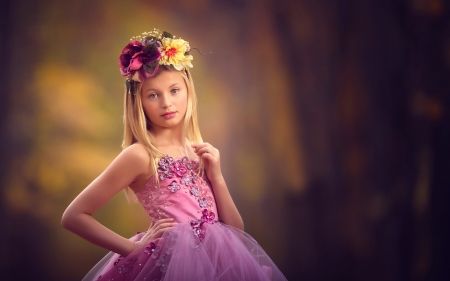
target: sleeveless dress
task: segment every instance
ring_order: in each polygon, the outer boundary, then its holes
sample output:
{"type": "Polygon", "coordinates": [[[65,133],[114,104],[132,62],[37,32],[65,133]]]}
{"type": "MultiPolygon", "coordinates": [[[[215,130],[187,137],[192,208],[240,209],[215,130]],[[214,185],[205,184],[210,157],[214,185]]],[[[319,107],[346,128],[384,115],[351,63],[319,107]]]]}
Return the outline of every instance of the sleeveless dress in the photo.
{"type": "MultiPolygon", "coordinates": [[[[235,280],[287,280],[260,246],[249,234],[220,222],[213,193],[207,178],[198,174],[199,164],[198,160],[191,160],[186,157],[178,159],[166,155],[159,160],[157,172],[158,182],[153,175],[142,190],[135,194],[154,223],[163,218],[173,218],[178,224],[164,233],[159,240],[149,242],[146,246],[137,249],[125,257],[110,252],[87,274],[83,280],[97,281],[122,280],[144,280],[148,281],[161,280],[171,281],[192,280],[224,281],[235,280]]],[[[129,239],[138,242],[145,233],[139,233],[129,239]]]]}

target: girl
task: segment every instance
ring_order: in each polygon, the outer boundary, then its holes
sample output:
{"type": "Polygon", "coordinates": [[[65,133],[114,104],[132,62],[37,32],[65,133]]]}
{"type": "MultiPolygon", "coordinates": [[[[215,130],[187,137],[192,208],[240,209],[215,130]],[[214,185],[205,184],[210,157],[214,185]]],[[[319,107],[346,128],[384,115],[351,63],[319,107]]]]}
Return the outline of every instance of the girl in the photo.
{"type": "Polygon", "coordinates": [[[281,280],[286,279],[262,249],[243,229],[243,221],[231,197],[221,172],[219,151],[208,143],[202,141],[197,121],[196,96],[190,72],[192,58],[189,43],[166,32],[161,33],[156,29],[136,37],[124,48],[119,59],[120,73],[127,77],[124,101],[124,131],[123,150],[104,172],[76,197],[63,214],[62,225],[79,236],[110,251],[82,280],[281,280]],[[127,239],[106,228],[92,217],[94,212],[124,188],[128,199],[140,202],[153,222],[148,231],[127,239]]]}

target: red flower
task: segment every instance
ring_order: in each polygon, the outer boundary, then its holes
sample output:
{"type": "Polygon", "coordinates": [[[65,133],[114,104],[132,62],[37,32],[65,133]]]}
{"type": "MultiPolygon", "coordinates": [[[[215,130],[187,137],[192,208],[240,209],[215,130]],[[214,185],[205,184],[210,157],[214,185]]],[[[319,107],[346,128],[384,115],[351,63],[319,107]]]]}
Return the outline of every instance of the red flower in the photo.
{"type": "Polygon", "coordinates": [[[150,242],[144,249],[144,253],[148,255],[152,254],[155,250],[156,248],[156,244],[154,242],[150,242]]]}
{"type": "Polygon", "coordinates": [[[143,69],[141,69],[144,64],[149,66],[160,58],[160,54],[161,55],[156,42],[149,42],[149,45],[144,46],[138,41],[134,40],[126,46],[123,50],[119,58],[119,62],[120,70],[122,76],[131,77],[136,71],[140,71],[140,72],[144,77],[148,76],[143,69]]]}
{"type": "Polygon", "coordinates": [[[127,44],[123,50],[119,58],[119,65],[121,69],[129,68],[130,62],[135,54],[141,52],[143,47],[141,43],[137,41],[133,40],[131,43],[127,44]]]}
{"type": "Polygon", "coordinates": [[[187,172],[187,170],[184,164],[181,160],[177,160],[171,165],[170,166],[170,170],[174,173],[181,177],[187,172]]]}
{"type": "Polygon", "coordinates": [[[215,216],[214,212],[211,212],[206,209],[205,208],[202,212],[202,222],[214,223],[214,220],[215,216]]]}

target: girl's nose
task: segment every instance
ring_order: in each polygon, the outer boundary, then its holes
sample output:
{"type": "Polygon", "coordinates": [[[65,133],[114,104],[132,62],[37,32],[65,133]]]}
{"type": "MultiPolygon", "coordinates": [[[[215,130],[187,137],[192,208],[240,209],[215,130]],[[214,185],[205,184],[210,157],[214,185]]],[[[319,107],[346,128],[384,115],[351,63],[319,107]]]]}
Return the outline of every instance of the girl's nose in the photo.
{"type": "Polygon", "coordinates": [[[164,95],[162,101],[162,107],[164,108],[168,108],[172,105],[171,104],[170,96],[164,95]]]}

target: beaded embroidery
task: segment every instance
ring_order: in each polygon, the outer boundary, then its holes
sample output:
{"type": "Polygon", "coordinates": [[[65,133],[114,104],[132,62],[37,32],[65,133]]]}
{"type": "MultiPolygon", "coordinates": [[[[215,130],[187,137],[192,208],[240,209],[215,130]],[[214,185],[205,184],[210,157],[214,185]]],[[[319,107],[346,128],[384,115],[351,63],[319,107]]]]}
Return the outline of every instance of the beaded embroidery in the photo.
{"type": "Polygon", "coordinates": [[[201,228],[204,223],[208,223],[212,224],[216,221],[214,221],[215,215],[213,212],[209,211],[205,208],[202,212],[202,216],[200,220],[194,220],[190,223],[195,235],[199,238],[200,242],[205,236],[205,230],[201,228]]]}
{"type": "Polygon", "coordinates": [[[156,248],[156,244],[154,242],[150,242],[144,249],[144,253],[148,255],[152,254],[155,250],[156,248]]]}
{"type": "Polygon", "coordinates": [[[120,265],[116,265],[116,270],[117,268],[118,273],[122,274],[126,277],[130,276],[131,272],[133,269],[134,265],[136,261],[136,259],[130,259],[120,265]]]}
{"type": "Polygon", "coordinates": [[[173,193],[174,193],[181,188],[180,187],[176,182],[177,181],[172,181],[170,185],[169,184],[168,189],[173,193]]]}
{"type": "MultiPolygon", "coordinates": [[[[178,159],[165,155],[158,161],[157,176],[159,180],[159,186],[153,176],[149,181],[143,190],[136,193],[143,206],[153,221],[168,217],[165,210],[172,205],[167,199],[161,198],[165,190],[175,193],[179,192],[182,188],[197,202],[200,209],[199,211],[207,209],[211,210],[215,203],[213,197],[210,195],[208,185],[204,179],[197,174],[198,168],[198,162],[185,157],[178,159]],[[164,185],[164,189],[159,187],[164,185]]],[[[202,237],[202,233],[193,229],[197,236],[202,237]]],[[[189,223],[196,219],[188,218],[189,223]]]]}

